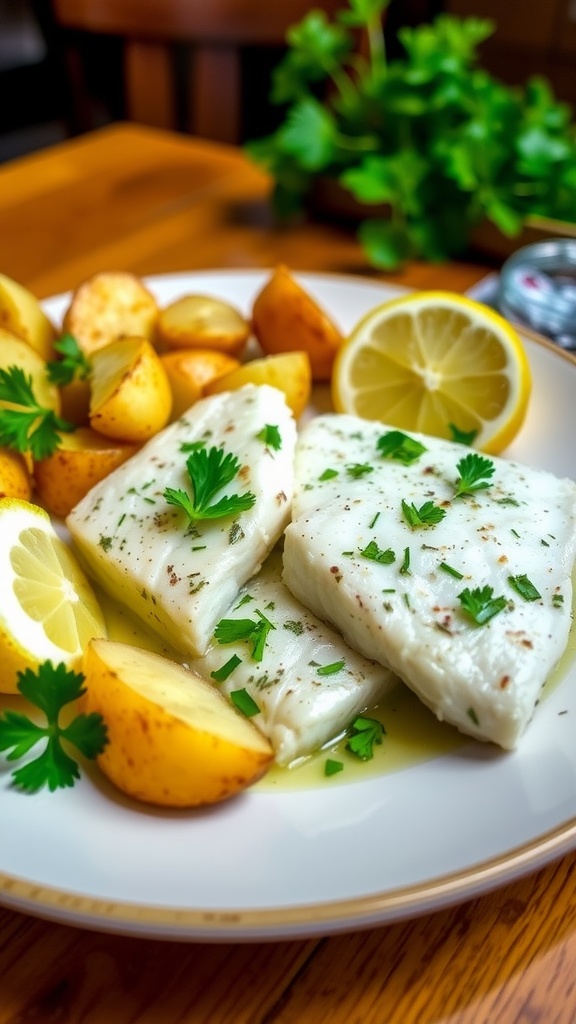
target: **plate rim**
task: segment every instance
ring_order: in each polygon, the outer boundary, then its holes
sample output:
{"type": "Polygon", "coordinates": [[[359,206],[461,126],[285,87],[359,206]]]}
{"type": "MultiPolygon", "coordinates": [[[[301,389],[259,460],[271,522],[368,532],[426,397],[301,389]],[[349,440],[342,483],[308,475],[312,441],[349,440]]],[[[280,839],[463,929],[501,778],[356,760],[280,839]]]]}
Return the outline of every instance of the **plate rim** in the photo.
{"type": "MultiPolygon", "coordinates": [[[[0,904],[9,909],[66,925],[145,938],[213,942],[299,939],[373,927],[432,912],[481,895],[550,863],[576,847],[576,816],[522,844],[465,868],[418,883],[357,897],[265,908],[199,909],[170,906],[141,905],[134,902],[90,896],[67,889],[34,882],[0,871],[0,904]]],[[[152,288],[180,279],[187,281],[210,277],[247,278],[255,283],[271,271],[266,268],[216,268],[193,271],[180,271],[142,276],[140,280],[152,288]]],[[[294,270],[294,276],[302,281],[337,282],[400,294],[420,290],[352,274],[294,270]]],[[[574,366],[576,357],[529,328],[518,327],[521,334],[574,366]]],[[[72,294],[72,290],[42,299],[42,306],[64,301],[72,294]]]]}

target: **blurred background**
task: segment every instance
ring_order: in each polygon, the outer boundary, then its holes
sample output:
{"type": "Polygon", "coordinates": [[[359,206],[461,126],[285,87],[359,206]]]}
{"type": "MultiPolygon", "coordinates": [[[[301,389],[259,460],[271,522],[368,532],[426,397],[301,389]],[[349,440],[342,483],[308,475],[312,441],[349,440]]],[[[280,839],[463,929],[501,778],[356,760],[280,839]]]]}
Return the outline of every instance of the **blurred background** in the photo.
{"type": "MultiPolygon", "coordinates": [[[[113,0],[98,4],[95,0],[0,0],[0,162],[35,150],[107,123],[127,118],[160,123],[164,115],[161,111],[134,110],[125,88],[129,41],[118,31],[109,31],[100,10],[114,7],[113,0]],[[88,31],[80,25],[84,12],[92,7],[98,9],[97,30],[88,31]]],[[[522,0],[392,0],[386,18],[387,47],[391,56],[396,52],[398,27],[430,21],[441,11],[467,16],[473,15],[493,18],[498,30],[482,47],[482,63],[505,82],[518,85],[534,72],[547,75],[558,97],[576,106],[576,0],[550,0],[528,5],[522,0]]],[[[270,31],[256,33],[258,39],[240,38],[235,59],[241,87],[233,125],[212,114],[195,122],[190,113],[190,94],[185,83],[191,65],[200,60],[196,45],[187,40],[170,41],[168,46],[173,63],[174,113],[170,128],[241,143],[273,130],[282,114],[268,103],[271,71],[284,52],[281,29],[270,24],[270,31]]],[[[119,6],[139,11],[142,26],[154,10],[161,16],[173,5],[166,0],[144,0],[140,3],[125,1],[119,6]]],[[[279,19],[274,0],[261,0],[261,23],[279,19]]],[[[342,5],[337,2],[316,4],[299,2],[299,14],[292,20],[299,20],[303,8],[322,6],[329,10],[342,5]]],[[[218,57],[221,41],[212,39],[212,57],[218,57]]],[[[202,19],[210,7],[211,0],[200,0],[202,19]]],[[[291,4],[286,0],[281,10],[286,13],[291,4]]],[[[180,0],[175,6],[182,9],[187,0],[180,0]]],[[[190,7],[198,7],[198,0],[189,0],[190,7]]],[[[220,84],[227,86],[223,71],[220,84]]]]}

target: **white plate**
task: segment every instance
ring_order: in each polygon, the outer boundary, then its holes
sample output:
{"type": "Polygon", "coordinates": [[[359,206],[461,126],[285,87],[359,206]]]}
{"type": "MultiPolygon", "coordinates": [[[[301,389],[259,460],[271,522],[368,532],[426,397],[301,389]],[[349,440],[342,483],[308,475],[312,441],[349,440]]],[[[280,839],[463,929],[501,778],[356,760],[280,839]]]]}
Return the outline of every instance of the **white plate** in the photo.
{"type": "MultiPolygon", "coordinates": [[[[572,663],[562,683],[542,703],[517,753],[507,754],[467,741],[455,752],[397,772],[353,782],[322,780],[315,789],[250,791],[226,805],[191,813],[153,811],[118,797],[93,772],[72,790],[26,796],[10,787],[10,767],[0,758],[0,902],[12,908],[65,923],[134,935],[209,941],[284,939],[369,927],[425,912],[477,895],[538,867],[576,846],[576,666],[572,663]]],[[[576,473],[574,403],[576,394],[576,362],[544,342],[525,337],[534,377],[534,391],[527,423],[509,451],[514,458],[570,477],[576,473]]],[[[400,291],[385,285],[344,277],[299,275],[302,282],[347,330],[362,313],[400,291]]],[[[226,297],[247,311],[266,274],[254,272],[211,272],[152,278],[149,285],[163,304],[192,289],[226,297]]],[[[63,296],[45,302],[47,311],[57,320],[67,301],[63,296]]]]}

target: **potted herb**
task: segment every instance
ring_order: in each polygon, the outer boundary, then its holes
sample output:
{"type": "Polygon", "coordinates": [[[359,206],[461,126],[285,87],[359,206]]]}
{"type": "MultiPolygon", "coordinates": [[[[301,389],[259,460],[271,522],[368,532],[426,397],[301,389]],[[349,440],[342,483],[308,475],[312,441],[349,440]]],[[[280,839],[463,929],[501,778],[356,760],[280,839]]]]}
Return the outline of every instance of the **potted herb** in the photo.
{"type": "Polygon", "coordinates": [[[477,225],[490,222],[506,236],[518,236],[527,218],[536,215],[576,224],[576,129],[568,106],[556,100],[546,79],[535,77],[522,88],[509,87],[478,66],[477,46],[492,33],[494,25],[486,20],[439,15],[433,23],[399,30],[404,56],[387,61],[382,22],[389,0],[352,0],[331,19],[322,10],[312,10],[287,33],[288,52],[275,70],[270,101],[285,106],[285,118],[273,134],[246,146],[250,157],[268,170],[274,181],[273,201],[276,212],[285,216],[310,204],[321,183],[335,184],[367,214],[359,226],[359,238],[369,261],[376,267],[390,271],[411,256],[440,261],[465,250],[477,225]]]}

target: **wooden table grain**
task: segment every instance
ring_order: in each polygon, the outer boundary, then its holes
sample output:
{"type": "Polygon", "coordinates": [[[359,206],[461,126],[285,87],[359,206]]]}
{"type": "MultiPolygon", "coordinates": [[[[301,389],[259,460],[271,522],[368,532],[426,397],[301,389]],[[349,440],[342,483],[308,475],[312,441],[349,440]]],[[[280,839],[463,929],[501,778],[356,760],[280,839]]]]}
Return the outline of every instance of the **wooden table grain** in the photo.
{"type": "MultiPolygon", "coordinates": [[[[139,939],[78,929],[0,909],[0,1024],[316,1024],[324,1020],[339,1024],[576,1024],[576,855],[570,854],[546,867],[493,892],[453,908],[368,931],[288,942],[203,944],[139,939]]],[[[268,268],[281,261],[296,270],[318,270],[368,276],[418,288],[467,289],[488,271],[482,263],[410,264],[401,272],[383,277],[368,268],[349,226],[306,222],[282,228],[274,224],[268,202],[269,182],[237,150],[121,123],[0,167],[0,269],[42,297],[68,290],[98,270],[123,269],[145,274],[213,268],[268,268]]]]}

